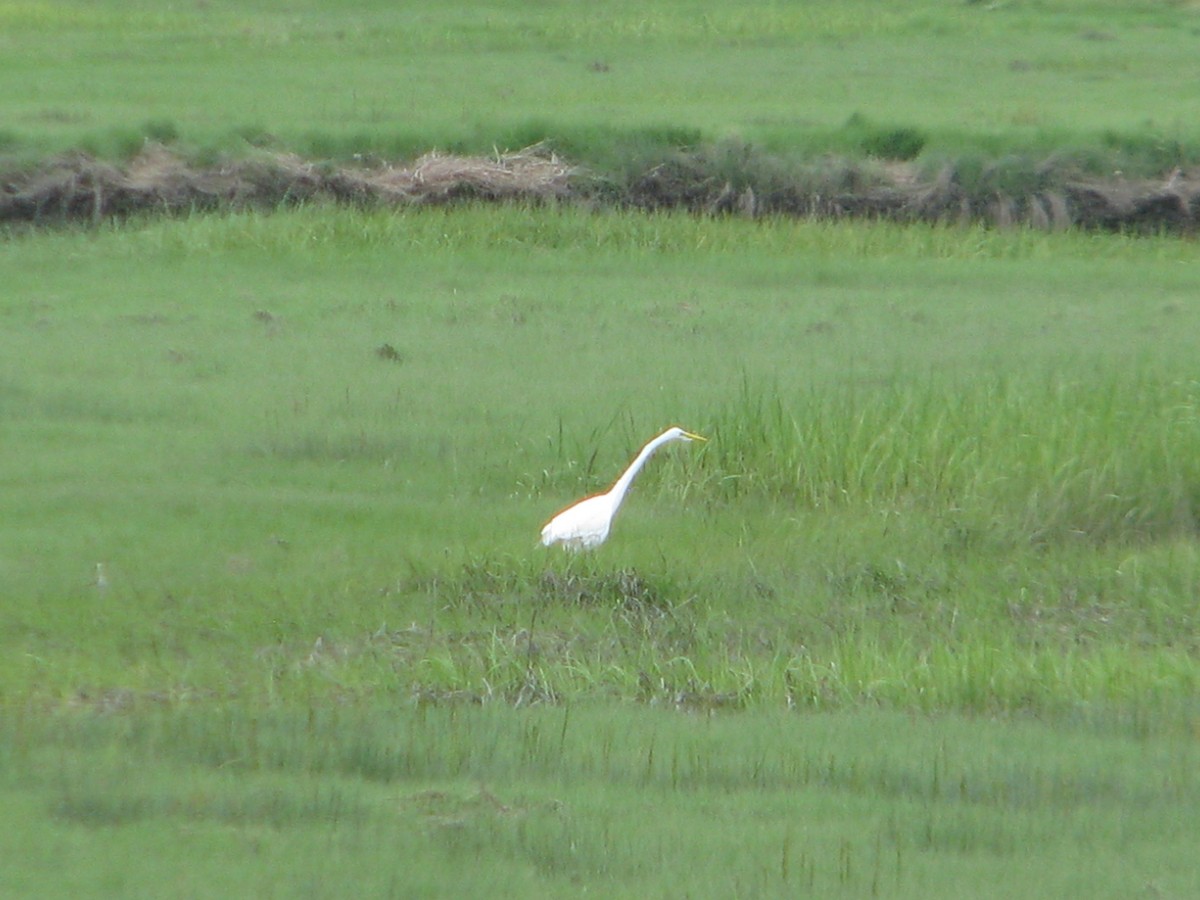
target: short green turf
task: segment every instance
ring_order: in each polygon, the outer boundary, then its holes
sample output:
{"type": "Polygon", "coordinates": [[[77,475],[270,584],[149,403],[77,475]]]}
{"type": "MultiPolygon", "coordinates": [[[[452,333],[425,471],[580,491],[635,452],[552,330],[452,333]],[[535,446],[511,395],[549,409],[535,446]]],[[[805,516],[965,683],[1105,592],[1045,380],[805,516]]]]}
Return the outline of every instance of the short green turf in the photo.
{"type": "Polygon", "coordinates": [[[251,147],[297,150],[310,155],[407,157],[435,148],[476,152],[518,148],[545,138],[574,157],[605,164],[639,146],[738,138],[787,156],[871,152],[873,135],[913,134],[928,161],[973,154],[994,158],[1015,154],[1107,159],[1112,168],[1153,174],[1194,158],[1198,140],[1193,112],[1200,100],[1196,10],[1187,4],[1058,0],[1052,3],[818,3],[743,2],[713,8],[689,2],[583,4],[461,3],[418,9],[383,2],[273,4],[73,2],[8,3],[1,11],[0,151],[22,158],[47,151],[85,149],[106,156],[134,154],[147,139],[208,152],[244,152],[251,147]]]}

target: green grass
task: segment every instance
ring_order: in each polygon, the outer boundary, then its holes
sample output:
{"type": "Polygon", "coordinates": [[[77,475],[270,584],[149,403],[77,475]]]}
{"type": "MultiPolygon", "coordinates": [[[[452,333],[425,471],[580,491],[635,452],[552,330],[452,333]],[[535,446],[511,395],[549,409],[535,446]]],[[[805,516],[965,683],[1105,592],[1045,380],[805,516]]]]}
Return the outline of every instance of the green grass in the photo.
{"type": "MultiPolygon", "coordinates": [[[[1196,860],[1200,604],[1196,251],[1193,241],[1134,237],[462,206],[394,213],[302,208],[0,237],[0,679],[0,895],[15,897],[441,896],[1188,897],[1200,893],[1196,860]],[[709,444],[665,449],[640,476],[606,546],[578,559],[537,546],[538,527],[561,506],[609,483],[645,439],[671,422],[708,434],[709,444]]],[[[413,12],[392,4],[16,3],[0,6],[0,153],[19,160],[74,147],[120,158],[152,138],[204,158],[262,147],[338,157],[517,147],[540,139],[617,177],[677,146],[710,145],[716,172],[763,148],[766,171],[829,154],[904,156],[931,170],[948,159],[983,192],[1025,182],[1047,156],[1095,171],[1154,172],[1193,159],[1197,16],[1186,4],[761,4],[455,5],[413,12]]]]}
{"type": "Polygon", "coordinates": [[[741,221],[511,207],[384,213],[305,209],[10,237],[1,247],[0,407],[5,423],[0,575],[11,601],[0,614],[0,695],[6,732],[2,790],[24,825],[3,833],[7,894],[151,895],[171,871],[185,893],[305,893],[464,894],[497,885],[514,894],[556,895],[586,886],[609,895],[779,893],[912,896],[1005,893],[1019,860],[1035,859],[1020,894],[1089,897],[1113,885],[1187,895],[1196,883],[1191,851],[1198,606],[1194,248],[1186,241],[961,229],[741,221]],[[711,436],[709,445],[665,450],[640,477],[608,543],[594,557],[572,558],[536,545],[539,525],[565,503],[609,482],[644,438],[673,420],[711,436]]]}
{"type": "Polygon", "coordinates": [[[5,772],[6,807],[22,816],[0,832],[0,847],[21,865],[4,867],[0,882],[9,896],[86,895],[155,896],[167,885],[189,895],[438,896],[499,892],[548,897],[594,890],[609,896],[893,896],[1063,897],[1126,896],[1148,891],[1186,897],[1199,886],[1193,858],[1197,789],[1194,735],[1158,732],[1155,724],[1083,719],[1051,728],[1042,723],[935,720],[867,711],[846,715],[665,716],[658,711],[570,707],[513,712],[494,708],[327,710],[250,716],[219,705],[178,714],[147,710],[89,720],[5,717],[5,772]]]}
{"type": "Polygon", "coordinates": [[[1160,172],[1196,158],[1197,135],[1191,113],[1198,101],[1197,15],[1187,4],[1140,4],[1104,2],[909,4],[888,9],[861,0],[832,4],[740,3],[714,10],[688,2],[607,4],[602,12],[577,3],[534,7],[519,3],[460,4],[415,12],[384,3],[309,4],[282,9],[268,3],[184,5],[167,10],[151,3],[18,3],[0,10],[6,65],[0,75],[1,148],[18,157],[78,147],[108,156],[134,153],[147,137],[203,152],[243,152],[246,144],[293,149],[317,156],[412,156],[432,147],[481,153],[549,138],[564,151],[608,171],[650,148],[735,138],[786,156],[921,152],[932,166],[944,158],[1071,155],[1109,170],[1160,172]]]}
{"type": "Polygon", "coordinates": [[[242,693],[263,698],[313,687],[283,662],[307,655],[318,637],[337,648],[329,690],[353,694],[429,689],[520,694],[528,668],[517,635],[539,617],[552,695],[641,695],[639,671],[672,686],[777,705],[796,692],[813,704],[912,703],[919,672],[923,708],[991,709],[1123,698],[1166,681],[1168,693],[1194,680],[1197,388],[1190,371],[1194,322],[1188,244],[1019,233],[735,222],[509,209],[389,215],[309,212],[151,223],[129,230],[20,239],[9,243],[1,399],[9,426],[5,581],[35,604],[7,611],[5,671],[16,694],[59,698],[115,686],[188,693],[221,673],[242,693]],[[534,545],[539,524],[568,501],[608,483],[644,437],[673,420],[713,436],[705,450],[664,453],[644,475],[597,566],[574,569],[534,545]],[[635,626],[686,651],[650,661],[621,643],[628,621],[610,619],[611,601],[579,602],[579,591],[632,602],[635,626]],[[470,634],[460,641],[392,647],[393,634],[415,623],[436,636],[447,611],[470,634]],[[93,585],[95,563],[106,564],[109,588],[101,598],[93,585]],[[628,590],[610,579],[624,571],[646,583],[628,590]],[[47,642],[47,622],[77,638],[47,642]],[[942,653],[937,643],[951,638],[965,654],[942,653]],[[604,638],[569,640],[599,624],[604,638]]]}

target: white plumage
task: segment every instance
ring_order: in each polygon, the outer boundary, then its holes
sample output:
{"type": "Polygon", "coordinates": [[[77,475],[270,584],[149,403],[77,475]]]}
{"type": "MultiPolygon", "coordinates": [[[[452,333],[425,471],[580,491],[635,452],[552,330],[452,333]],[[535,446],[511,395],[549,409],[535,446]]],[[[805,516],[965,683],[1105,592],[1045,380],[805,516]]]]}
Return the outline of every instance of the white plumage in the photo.
{"type": "Polygon", "coordinates": [[[673,441],[706,441],[704,437],[672,426],[645,444],[631,463],[607,492],[590,496],[561,511],[544,526],[541,532],[541,543],[546,546],[560,544],[571,550],[591,549],[603,543],[608,536],[612,523],[634,478],[652,455],[660,446],[673,441]]]}

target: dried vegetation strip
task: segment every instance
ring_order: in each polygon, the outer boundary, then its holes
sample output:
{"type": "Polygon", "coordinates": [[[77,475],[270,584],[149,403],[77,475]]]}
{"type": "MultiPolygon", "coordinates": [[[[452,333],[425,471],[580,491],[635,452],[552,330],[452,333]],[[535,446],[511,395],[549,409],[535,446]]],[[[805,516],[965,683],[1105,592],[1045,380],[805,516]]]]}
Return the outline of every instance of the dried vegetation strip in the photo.
{"type": "Polygon", "coordinates": [[[440,204],[462,200],[507,201],[581,200],[647,210],[680,209],[695,213],[879,219],[906,222],[981,222],[997,226],[1027,225],[1036,228],[1178,233],[1194,233],[1200,218],[1200,170],[1176,169],[1159,178],[1100,177],[1051,169],[1035,172],[1027,187],[1003,184],[1004,179],[949,163],[928,175],[912,164],[823,160],[801,170],[752,159],[743,170],[730,169],[728,157],[702,151],[673,153],[621,177],[604,177],[571,164],[543,147],[487,157],[427,153],[410,165],[346,165],[308,161],[291,154],[276,154],[212,165],[195,165],[161,145],[151,145],[123,166],[74,153],[0,175],[0,222],[42,225],[106,220],[140,213],[272,207],[311,201],[374,205],[440,204]]]}
{"type": "Polygon", "coordinates": [[[528,151],[487,158],[428,153],[406,167],[355,167],[311,162],[289,154],[277,154],[210,166],[195,166],[161,146],[150,146],[124,166],[117,166],[80,153],[59,157],[32,169],[0,176],[0,222],[51,224],[74,221],[97,221],[139,213],[271,207],[312,201],[362,204],[442,203],[467,198],[487,200],[567,198],[572,168],[552,154],[528,151]]]}

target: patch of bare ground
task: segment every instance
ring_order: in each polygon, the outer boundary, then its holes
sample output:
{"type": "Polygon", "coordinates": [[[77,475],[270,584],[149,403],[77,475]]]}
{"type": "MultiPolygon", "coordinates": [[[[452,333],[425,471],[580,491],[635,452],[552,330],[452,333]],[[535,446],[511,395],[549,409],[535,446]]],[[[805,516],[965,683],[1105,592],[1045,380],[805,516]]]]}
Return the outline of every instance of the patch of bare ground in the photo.
{"type": "Polygon", "coordinates": [[[677,153],[615,184],[568,162],[542,146],[485,158],[429,153],[409,165],[340,165],[281,154],[200,166],[159,145],[149,145],[136,157],[120,166],[79,153],[58,157],[35,166],[0,172],[0,223],[37,225],[100,222],[138,214],[270,208],[309,202],[388,207],[468,201],[583,202],[648,210],[679,209],[706,215],[789,216],[826,219],[861,218],[906,222],[983,223],[998,227],[1023,225],[1045,230],[1074,229],[1194,234],[1200,217],[1200,169],[1176,169],[1158,178],[1100,177],[1062,172],[1030,189],[993,187],[949,163],[930,175],[907,163],[824,161],[801,173],[763,166],[732,174],[701,153],[677,153]]]}

